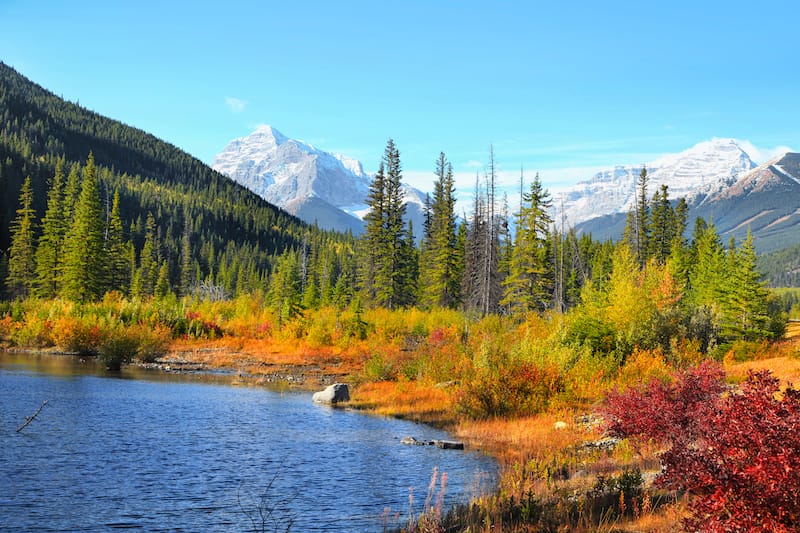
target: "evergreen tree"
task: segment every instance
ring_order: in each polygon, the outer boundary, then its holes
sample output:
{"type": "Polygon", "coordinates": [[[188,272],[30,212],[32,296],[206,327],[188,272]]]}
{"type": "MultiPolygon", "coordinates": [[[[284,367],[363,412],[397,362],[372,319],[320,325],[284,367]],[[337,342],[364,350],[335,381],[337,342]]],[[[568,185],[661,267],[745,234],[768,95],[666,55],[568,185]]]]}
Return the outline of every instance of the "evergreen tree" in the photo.
{"type": "Polygon", "coordinates": [[[160,266],[158,271],[158,275],[154,290],[154,296],[157,300],[163,298],[170,294],[169,266],[167,262],[163,261],[160,266]]]}
{"type": "Polygon", "coordinates": [[[753,242],[752,234],[748,228],[747,237],[738,251],[733,252],[734,259],[729,294],[728,305],[730,312],[729,326],[734,335],[750,340],[762,339],[770,335],[767,329],[769,318],[767,305],[769,294],[761,280],[762,276],[757,267],[757,259],[753,242]]]}
{"type": "MultiPolygon", "coordinates": [[[[70,171],[67,177],[63,193],[62,209],[63,213],[63,222],[65,229],[65,238],[72,226],[77,205],[81,191],[81,172],[79,163],[73,163],[70,168],[70,171]]],[[[60,274],[63,276],[63,266],[60,274]]],[[[64,245],[66,249],[66,241],[64,245]]]]}
{"type": "Polygon", "coordinates": [[[365,218],[367,223],[362,241],[362,254],[360,282],[362,293],[367,301],[373,304],[390,308],[399,307],[408,297],[403,294],[409,286],[408,274],[412,269],[404,262],[409,260],[408,254],[403,254],[405,229],[404,219],[405,207],[401,181],[402,177],[399,153],[393,141],[389,138],[380,168],[371,185],[367,200],[370,210],[365,218]]]}
{"type": "Polygon", "coordinates": [[[370,209],[364,217],[365,223],[365,230],[359,246],[360,256],[358,278],[360,289],[364,299],[369,302],[377,301],[376,289],[379,263],[386,255],[385,229],[386,181],[384,163],[382,162],[379,167],[378,171],[372,180],[366,201],[370,209]]]}
{"type": "Polygon", "coordinates": [[[66,240],[64,257],[62,294],[65,298],[78,301],[89,301],[102,297],[107,263],[104,246],[104,211],[101,204],[99,184],[92,154],[90,153],[83,171],[80,195],[74,211],[73,221],[66,240]]]}
{"type": "Polygon", "coordinates": [[[180,295],[183,296],[190,294],[192,281],[193,268],[191,252],[191,224],[188,216],[184,220],[184,228],[181,241],[180,274],[180,295]]]}
{"type": "Polygon", "coordinates": [[[39,239],[36,254],[36,295],[45,298],[53,298],[58,294],[61,275],[61,263],[67,226],[65,222],[63,208],[64,181],[63,166],[63,159],[58,159],[52,184],[49,191],[46,211],[42,223],[42,234],[39,239]]]}
{"type": "Polygon", "coordinates": [[[159,271],[158,235],[155,219],[152,213],[148,213],[145,226],[145,237],[144,242],[139,259],[139,266],[136,277],[137,281],[135,292],[137,296],[146,297],[154,295],[159,271]]]}
{"type": "Polygon", "coordinates": [[[107,289],[112,291],[127,292],[130,284],[130,271],[128,247],[123,234],[123,225],[120,213],[119,198],[119,190],[114,193],[111,211],[109,216],[106,245],[106,255],[108,259],[108,270],[107,289]]]}
{"type": "Polygon", "coordinates": [[[551,302],[553,283],[553,273],[550,242],[548,238],[552,220],[549,213],[552,204],[549,194],[542,186],[537,173],[532,183],[529,191],[523,195],[521,210],[517,217],[517,232],[511,259],[510,273],[504,284],[505,290],[502,304],[508,306],[512,312],[528,312],[534,310],[543,311],[551,302]]]}
{"type": "Polygon", "coordinates": [[[286,322],[298,314],[301,309],[301,284],[297,254],[293,251],[287,251],[278,258],[270,280],[267,298],[270,307],[277,315],[279,324],[286,322]]]}
{"type": "Polygon", "coordinates": [[[637,211],[636,215],[637,225],[637,241],[636,254],[641,268],[643,268],[647,261],[648,257],[650,234],[650,213],[647,194],[647,189],[649,181],[646,167],[643,167],[640,173],[637,186],[639,194],[637,204],[637,211]]]}
{"type": "Polygon", "coordinates": [[[664,264],[669,256],[671,251],[673,241],[678,231],[676,223],[676,216],[668,197],[668,185],[662,184],[660,191],[656,192],[651,203],[651,214],[649,248],[649,256],[654,257],[659,264],[664,264]]]}
{"type": "Polygon", "coordinates": [[[698,221],[696,228],[698,232],[694,243],[695,253],[692,270],[690,274],[690,290],[689,299],[697,307],[704,306],[719,312],[727,297],[727,290],[726,257],[714,225],[698,221]]]}
{"type": "Polygon", "coordinates": [[[32,207],[33,201],[33,196],[30,177],[27,177],[21,187],[19,198],[19,207],[16,212],[16,216],[11,225],[11,245],[9,249],[8,274],[6,283],[9,294],[12,298],[27,298],[31,293],[35,279],[35,213],[32,207]]]}
{"type": "Polygon", "coordinates": [[[401,269],[399,280],[397,303],[400,306],[405,307],[414,306],[417,302],[417,281],[419,277],[419,258],[418,251],[415,245],[415,240],[412,221],[408,220],[407,231],[400,245],[398,262],[401,269]]]}
{"type": "Polygon", "coordinates": [[[455,200],[455,187],[452,168],[444,153],[441,153],[436,163],[433,200],[430,206],[430,213],[423,241],[422,260],[420,266],[420,291],[422,304],[428,307],[453,307],[460,301],[460,275],[457,264],[459,255],[456,239],[455,200]]]}
{"type": "Polygon", "coordinates": [[[647,194],[648,177],[646,167],[643,167],[635,184],[636,197],[634,205],[627,216],[624,234],[624,239],[636,257],[640,267],[643,268],[647,261],[650,249],[649,241],[650,231],[650,212],[647,194]]]}

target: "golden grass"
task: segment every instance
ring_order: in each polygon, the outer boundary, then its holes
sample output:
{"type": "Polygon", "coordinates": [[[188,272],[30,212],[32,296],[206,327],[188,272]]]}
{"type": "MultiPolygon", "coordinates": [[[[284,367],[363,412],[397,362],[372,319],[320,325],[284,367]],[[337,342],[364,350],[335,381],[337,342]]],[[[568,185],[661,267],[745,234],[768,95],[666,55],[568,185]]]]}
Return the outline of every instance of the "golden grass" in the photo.
{"type": "Polygon", "coordinates": [[[749,371],[754,371],[769,370],[774,376],[780,380],[782,385],[791,384],[800,384],[800,359],[784,356],[766,359],[762,359],[727,365],[725,369],[728,377],[734,381],[743,381],[747,376],[749,371]]]}
{"type": "Polygon", "coordinates": [[[549,460],[558,452],[594,436],[573,422],[573,416],[567,413],[544,413],[534,416],[515,419],[497,418],[479,421],[461,421],[455,430],[457,436],[499,459],[501,464],[509,465],[522,460],[528,461],[533,460],[541,461],[549,460]],[[566,428],[556,429],[556,422],[566,423],[566,428]]]}
{"type": "Polygon", "coordinates": [[[362,384],[354,388],[350,404],[354,408],[368,410],[378,415],[402,418],[430,424],[440,427],[452,427],[455,423],[452,392],[447,389],[438,387],[432,384],[404,381],[381,381],[362,384]]]}

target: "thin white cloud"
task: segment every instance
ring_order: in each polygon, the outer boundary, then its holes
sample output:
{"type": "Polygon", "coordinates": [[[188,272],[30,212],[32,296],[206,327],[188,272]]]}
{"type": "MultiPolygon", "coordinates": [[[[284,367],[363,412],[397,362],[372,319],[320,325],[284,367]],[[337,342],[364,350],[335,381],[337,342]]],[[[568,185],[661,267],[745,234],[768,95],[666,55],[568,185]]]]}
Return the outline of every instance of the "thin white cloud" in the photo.
{"type": "Polygon", "coordinates": [[[248,104],[248,102],[238,98],[232,97],[225,97],[225,104],[231,111],[235,113],[242,113],[248,104]]]}
{"type": "Polygon", "coordinates": [[[758,164],[761,164],[770,160],[781,156],[788,152],[794,151],[789,146],[763,147],[757,146],[747,140],[737,140],[737,142],[742,149],[749,155],[752,160],[758,164]]]}

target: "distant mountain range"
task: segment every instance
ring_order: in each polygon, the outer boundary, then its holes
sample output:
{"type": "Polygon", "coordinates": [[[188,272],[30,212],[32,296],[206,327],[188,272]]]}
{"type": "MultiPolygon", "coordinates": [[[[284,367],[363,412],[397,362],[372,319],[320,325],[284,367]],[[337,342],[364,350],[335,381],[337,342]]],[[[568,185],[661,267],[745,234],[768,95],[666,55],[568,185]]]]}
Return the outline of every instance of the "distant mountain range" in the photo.
{"type": "MultiPolygon", "coordinates": [[[[683,152],[666,156],[646,165],[649,180],[648,195],[652,196],[665,183],[671,199],[685,198],[689,206],[689,231],[698,215],[714,223],[723,241],[733,235],[739,242],[751,229],[759,252],[769,252],[800,242],[800,154],[790,153],[758,166],[734,139],[712,139],[698,144],[683,152]]],[[[627,214],[636,198],[635,183],[643,166],[616,166],[555,196],[554,207],[555,218],[575,227],[580,233],[591,233],[595,239],[618,239],[622,234],[627,214]]]]}
{"type": "MultiPolygon", "coordinates": [[[[215,157],[212,167],[265,199],[303,220],[325,229],[348,231],[358,234],[363,231],[363,217],[368,210],[366,199],[371,179],[364,171],[360,161],[320,150],[305,142],[289,138],[270,126],[261,126],[249,135],[232,141],[215,157]]],[[[417,238],[422,234],[424,193],[410,187],[405,187],[405,198],[408,218],[412,220],[417,238]]]]}

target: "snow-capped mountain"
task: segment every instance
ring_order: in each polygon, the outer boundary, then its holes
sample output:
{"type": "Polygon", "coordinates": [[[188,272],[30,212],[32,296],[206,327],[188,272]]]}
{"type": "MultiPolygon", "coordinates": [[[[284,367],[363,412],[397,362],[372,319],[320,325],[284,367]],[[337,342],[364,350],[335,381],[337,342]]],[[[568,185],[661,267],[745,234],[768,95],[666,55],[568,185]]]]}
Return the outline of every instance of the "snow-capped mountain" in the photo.
{"type": "MultiPolygon", "coordinates": [[[[652,180],[649,189],[654,192],[663,182],[668,184],[671,198],[675,200],[680,197],[686,198],[689,207],[688,232],[693,226],[693,222],[698,216],[713,224],[724,243],[732,236],[740,243],[749,231],[753,232],[756,248],[761,252],[774,251],[800,242],[800,154],[788,153],[749,170],[742,168],[753,164],[743,151],[730,141],[715,140],[710,142],[719,146],[728,157],[713,157],[707,150],[709,143],[702,143],[683,153],[663,158],[658,161],[676,162],[680,164],[656,166],[657,162],[653,162],[653,169],[658,168],[662,176],[666,168],[672,170],[665,181],[652,180]],[[697,158],[685,157],[691,153],[703,154],[702,161],[716,163],[702,166],[697,158]],[[697,185],[692,187],[694,170],[689,169],[696,169],[700,173],[694,181],[697,185]],[[726,178],[726,170],[732,161],[731,174],[726,178]]],[[[630,194],[626,190],[619,193],[619,198],[628,198],[625,204],[609,213],[580,222],[575,227],[579,233],[591,233],[596,240],[618,239],[622,236],[627,213],[631,205],[630,194]]],[[[630,167],[616,183],[621,189],[631,177],[635,167],[630,167]]],[[[648,177],[658,174],[648,166],[648,177]]],[[[597,181],[593,185],[597,189],[597,181]]]]}
{"type": "MultiPolygon", "coordinates": [[[[668,186],[670,198],[675,199],[682,197],[697,204],[706,196],[722,189],[736,181],[738,177],[756,166],[747,153],[732,139],[712,139],[698,144],[682,152],[665,156],[644,165],[647,169],[649,195],[656,193],[664,183],[668,186]]],[[[637,193],[634,187],[643,165],[633,166],[618,166],[598,173],[589,180],[582,182],[555,196],[554,203],[560,220],[562,206],[566,224],[575,226],[594,218],[628,212],[634,203],[637,193]]]]}
{"type": "MultiPolygon", "coordinates": [[[[270,202],[281,207],[309,223],[316,223],[322,228],[359,233],[364,229],[362,220],[368,209],[365,202],[371,178],[363,170],[361,163],[357,160],[319,150],[305,142],[288,138],[271,126],[260,126],[250,135],[232,140],[215,158],[212,168],[226,175],[270,202]]],[[[410,187],[405,187],[407,213],[420,233],[425,194],[410,187]]]]}
{"type": "Polygon", "coordinates": [[[769,161],[742,175],[735,183],[704,198],[702,202],[690,203],[690,217],[702,216],[705,220],[713,222],[719,234],[725,240],[733,235],[739,243],[746,235],[748,230],[752,231],[757,249],[763,252],[775,250],[800,242],[800,153],[789,153],[769,161]]]}

